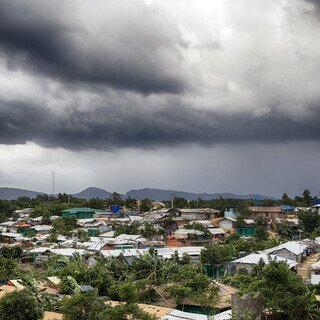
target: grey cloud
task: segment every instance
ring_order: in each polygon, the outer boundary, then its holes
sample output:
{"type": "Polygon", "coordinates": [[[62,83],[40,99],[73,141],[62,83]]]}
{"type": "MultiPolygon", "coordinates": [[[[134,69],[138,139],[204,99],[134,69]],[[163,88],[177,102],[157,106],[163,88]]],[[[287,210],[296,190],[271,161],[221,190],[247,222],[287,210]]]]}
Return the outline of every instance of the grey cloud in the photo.
{"type": "MultiPolygon", "coordinates": [[[[144,94],[165,92],[176,93],[183,91],[188,85],[187,78],[182,69],[182,46],[183,40],[177,27],[171,24],[166,19],[162,19],[161,13],[150,9],[141,1],[131,1],[124,6],[122,1],[106,1],[101,10],[105,13],[102,20],[97,17],[97,26],[86,26],[87,22],[94,24],[96,22],[86,16],[86,12],[80,12],[76,2],[33,0],[29,1],[17,0],[2,0],[0,4],[0,46],[2,54],[6,58],[11,69],[22,69],[65,81],[98,84],[140,92],[144,94]]],[[[87,11],[91,10],[95,4],[87,3],[87,11]]]]}
{"type": "Polygon", "coordinates": [[[312,5],[313,7],[314,12],[318,15],[320,15],[320,1],[318,0],[301,0],[312,5]]]}
{"type": "Polygon", "coordinates": [[[15,102],[7,103],[2,101],[0,107],[0,143],[7,144],[19,144],[31,141],[45,147],[60,147],[72,150],[99,149],[109,150],[115,148],[133,147],[137,148],[150,149],[162,146],[171,146],[195,143],[206,145],[240,142],[283,142],[305,140],[320,140],[320,111],[315,108],[313,117],[303,120],[293,120],[275,111],[271,114],[253,118],[248,112],[236,115],[225,115],[210,111],[199,111],[175,102],[163,109],[148,113],[136,108],[134,113],[126,112],[123,107],[110,105],[97,107],[84,111],[79,111],[76,107],[67,109],[63,114],[54,113],[40,106],[15,102]]]}

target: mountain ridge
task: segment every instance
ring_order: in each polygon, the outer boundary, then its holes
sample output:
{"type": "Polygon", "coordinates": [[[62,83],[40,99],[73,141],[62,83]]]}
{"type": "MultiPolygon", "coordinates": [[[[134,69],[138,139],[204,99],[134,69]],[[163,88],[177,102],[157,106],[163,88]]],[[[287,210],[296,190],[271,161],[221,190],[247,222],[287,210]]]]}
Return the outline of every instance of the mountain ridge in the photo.
{"type": "MultiPolygon", "coordinates": [[[[181,191],[175,191],[174,189],[173,194],[176,197],[182,197],[188,200],[196,200],[199,198],[206,200],[216,199],[220,197],[226,198],[247,199],[275,199],[268,196],[257,194],[250,194],[242,195],[231,193],[200,193],[181,191]]],[[[172,196],[172,190],[152,188],[142,188],[140,189],[134,189],[130,190],[124,194],[121,194],[122,198],[126,198],[129,197],[139,199],[148,198],[155,201],[169,200],[172,196]]],[[[40,192],[17,188],[0,187],[0,200],[13,200],[25,196],[32,198],[36,197],[39,194],[43,194],[43,192],[40,192]]],[[[110,197],[112,193],[104,189],[96,187],[89,187],[79,192],[71,194],[72,196],[85,199],[98,198],[104,199],[110,197]]]]}

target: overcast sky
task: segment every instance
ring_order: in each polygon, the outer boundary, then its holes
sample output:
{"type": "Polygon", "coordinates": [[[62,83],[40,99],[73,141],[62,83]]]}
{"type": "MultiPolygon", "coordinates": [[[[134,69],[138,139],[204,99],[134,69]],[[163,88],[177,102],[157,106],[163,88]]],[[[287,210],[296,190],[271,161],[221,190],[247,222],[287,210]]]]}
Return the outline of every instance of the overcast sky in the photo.
{"type": "Polygon", "coordinates": [[[51,192],[51,171],[56,173],[56,192],[76,192],[88,186],[96,186],[112,191],[125,192],[132,188],[153,187],[198,192],[264,193],[268,195],[297,194],[307,187],[315,193],[320,190],[320,2],[316,0],[93,0],[24,0],[0,0],[0,186],[19,187],[47,192],[51,192]]]}

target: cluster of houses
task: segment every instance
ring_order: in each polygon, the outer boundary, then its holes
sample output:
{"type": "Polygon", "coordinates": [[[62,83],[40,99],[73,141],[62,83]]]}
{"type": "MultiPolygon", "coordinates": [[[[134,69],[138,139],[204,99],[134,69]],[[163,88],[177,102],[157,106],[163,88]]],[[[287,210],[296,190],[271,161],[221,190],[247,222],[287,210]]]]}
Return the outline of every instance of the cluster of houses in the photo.
{"type": "MultiPolygon", "coordinates": [[[[201,252],[205,245],[213,241],[218,242],[233,233],[245,238],[253,237],[256,233],[256,220],[261,217],[270,229],[276,230],[278,223],[286,222],[298,230],[299,222],[293,208],[285,206],[271,207],[254,206],[249,208],[249,216],[238,224],[236,208],[229,207],[223,212],[213,209],[189,209],[163,208],[141,214],[133,213],[120,215],[115,211],[96,210],[89,208],[73,208],[61,211],[60,217],[76,216],[77,220],[77,227],[74,231],[84,230],[88,236],[85,241],[81,240],[75,231],[70,238],[59,234],[54,242],[50,242],[49,238],[53,228],[52,223],[58,216],[52,216],[44,222],[41,216],[34,218],[29,215],[33,210],[29,208],[17,211],[18,220],[13,219],[0,223],[0,246],[21,246],[30,261],[45,261],[54,255],[63,256],[67,258],[77,254],[85,256],[88,264],[94,264],[96,256],[109,257],[117,257],[121,256],[130,264],[134,257],[138,258],[152,248],[156,248],[158,256],[164,259],[170,259],[174,254],[182,258],[188,255],[190,262],[198,262],[201,252]],[[115,226],[125,227],[135,225],[139,226],[133,230],[139,230],[134,234],[116,234],[115,226]],[[150,236],[146,237],[144,232],[147,223],[156,231],[150,236]]],[[[306,259],[318,251],[320,244],[320,238],[314,241],[308,240],[302,240],[290,241],[266,250],[239,257],[235,260],[225,264],[225,272],[233,273],[242,268],[246,268],[249,272],[256,265],[262,262],[266,264],[273,260],[284,261],[290,268],[294,269],[306,259]]],[[[316,260],[308,269],[308,275],[306,280],[314,284],[320,283],[320,261],[316,260]]],[[[200,315],[196,318],[187,314],[182,317],[181,311],[173,309],[165,312],[165,319],[202,319],[200,315]]],[[[231,312],[225,312],[213,319],[231,319],[231,312]]],[[[54,285],[48,280],[47,287],[55,290],[54,285]]],[[[319,204],[310,209],[316,212],[320,209],[319,204]]],[[[3,285],[0,289],[0,294],[6,289],[3,285]]]]}

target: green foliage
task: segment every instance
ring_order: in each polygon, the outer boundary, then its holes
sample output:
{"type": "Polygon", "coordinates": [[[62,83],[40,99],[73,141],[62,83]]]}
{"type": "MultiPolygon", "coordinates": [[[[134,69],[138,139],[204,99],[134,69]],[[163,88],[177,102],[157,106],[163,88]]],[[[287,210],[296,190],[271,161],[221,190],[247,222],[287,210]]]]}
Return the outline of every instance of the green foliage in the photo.
{"type": "Polygon", "coordinates": [[[304,231],[305,231],[308,233],[312,232],[318,228],[320,227],[320,216],[316,213],[309,211],[299,211],[298,216],[300,222],[304,231]]]}
{"type": "Polygon", "coordinates": [[[107,206],[118,205],[123,206],[124,202],[121,196],[122,195],[116,192],[113,192],[110,197],[106,200],[107,206]]]}
{"type": "Polygon", "coordinates": [[[109,306],[106,306],[106,308],[100,315],[99,320],[126,320],[130,319],[141,320],[154,320],[158,319],[156,317],[149,314],[140,309],[136,304],[120,304],[113,307],[109,306]]]}
{"type": "Polygon", "coordinates": [[[98,296],[96,291],[91,291],[86,293],[77,293],[73,295],[69,298],[65,298],[62,302],[62,310],[64,314],[64,320],[126,320],[130,317],[136,320],[155,320],[156,318],[148,314],[140,309],[137,305],[132,303],[128,304],[122,303],[113,307],[107,304],[100,298],[98,296]]]}
{"type": "Polygon", "coordinates": [[[0,255],[4,257],[4,258],[11,259],[15,259],[20,258],[23,254],[23,250],[21,247],[17,246],[11,246],[13,247],[6,246],[4,246],[0,248],[0,255]]]}
{"type": "Polygon", "coordinates": [[[288,193],[284,193],[282,196],[281,200],[281,204],[284,205],[294,206],[295,204],[294,200],[290,198],[287,194],[288,193]]]}
{"type": "Polygon", "coordinates": [[[63,299],[62,304],[62,310],[64,314],[64,320],[98,320],[100,315],[106,308],[104,301],[99,298],[96,291],[90,291],[85,293],[77,293],[69,298],[67,297],[63,299]]]}
{"type": "Polygon", "coordinates": [[[61,280],[60,285],[59,285],[61,293],[66,294],[80,293],[80,289],[79,285],[75,279],[70,276],[66,276],[68,277],[62,277],[61,280]]]}
{"type": "Polygon", "coordinates": [[[54,232],[56,232],[59,234],[65,235],[66,236],[70,236],[72,232],[77,226],[77,220],[75,216],[68,216],[70,217],[66,217],[62,218],[60,217],[54,220],[52,224],[54,232]]]}
{"type": "Polygon", "coordinates": [[[140,233],[139,229],[140,225],[139,223],[133,223],[129,225],[123,225],[113,224],[113,226],[112,227],[115,232],[115,236],[117,236],[121,234],[140,234],[140,233]]]}
{"type": "Polygon", "coordinates": [[[0,256],[0,280],[8,280],[14,276],[17,266],[14,260],[10,258],[7,258],[0,256]]]}
{"type": "Polygon", "coordinates": [[[142,235],[147,238],[151,238],[155,236],[157,233],[157,231],[152,224],[148,223],[144,223],[143,226],[142,235]]]}
{"type": "Polygon", "coordinates": [[[56,229],[54,227],[50,232],[50,234],[47,240],[49,241],[47,242],[53,243],[57,242],[58,238],[58,233],[56,229]]]}
{"type": "Polygon", "coordinates": [[[38,217],[44,215],[48,216],[49,214],[50,216],[50,212],[47,207],[43,204],[35,206],[30,214],[30,217],[34,217],[32,218],[38,217]]]}
{"type": "Polygon", "coordinates": [[[303,193],[302,196],[303,194],[303,199],[305,206],[309,207],[311,204],[312,199],[310,191],[306,189],[306,191],[305,189],[303,193]]]}
{"type": "Polygon", "coordinates": [[[173,285],[169,285],[165,288],[167,292],[171,293],[170,294],[173,298],[176,304],[183,304],[184,300],[189,297],[191,296],[193,290],[192,289],[192,288],[179,284],[171,284],[173,285]]]}
{"type": "Polygon", "coordinates": [[[82,229],[79,229],[77,232],[77,236],[80,242],[85,242],[90,240],[90,236],[89,236],[88,232],[82,229]]]}
{"type": "Polygon", "coordinates": [[[140,201],[140,212],[147,212],[151,210],[152,208],[152,204],[151,200],[150,200],[146,198],[140,201]]]}
{"type": "Polygon", "coordinates": [[[310,317],[310,315],[319,314],[319,307],[312,298],[312,295],[308,289],[308,287],[303,281],[301,277],[294,272],[290,270],[284,262],[271,261],[266,266],[261,262],[255,267],[251,273],[244,269],[240,269],[235,275],[226,277],[225,281],[234,286],[240,290],[239,294],[246,293],[252,293],[261,292],[263,301],[265,307],[271,310],[274,315],[279,314],[285,315],[292,320],[296,320],[319,319],[310,317]]]}
{"type": "Polygon", "coordinates": [[[207,227],[206,227],[200,223],[194,222],[192,223],[187,224],[183,227],[186,229],[192,229],[200,231],[204,233],[204,234],[207,238],[211,237],[211,234],[207,227]]]}
{"type": "Polygon", "coordinates": [[[214,265],[215,264],[223,263],[224,262],[229,261],[235,256],[235,252],[233,247],[227,244],[223,245],[222,244],[210,243],[201,251],[200,259],[202,263],[214,265]]]}
{"type": "Polygon", "coordinates": [[[256,232],[255,237],[258,241],[265,240],[267,240],[269,236],[269,235],[265,227],[261,226],[257,226],[256,228],[256,232]]]}
{"type": "Polygon", "coordinates": [[[216,304],[218,297],[218,289],[212,285],[211,280],[204,272],[201,266],[197,265],[190,264],[188,265],[183,265],[179,266],[178,272],[170,274],[168,278],[169,279],[169,283],[165,288],[166,291],[170,293],[177,304],[183,304],[183,302],[186,298],[205,307],[212,307],[216,304]]]}
{"type": "Polygon", "coordinates": [[[11,293],[6,294],[5,296],[0,299],[0,320],[38,320],[42,319],[43,312],[34,296],[30,292],[26,290],[21,290],[23,291],[18,291],[11,293]]]}
{"type": "Polygon", "coordinates": [[[124,206],[129,209],[132,210],[133,210],[137,209],[138,205],[137,200],[133,198],[131,198],[130,196],[128,197],[124,200],[124,206]]]}
{"type": "Polygon", "coordinates": [[[277,224],[277,233],[285,240],[291,240],[294,234],[294,232],[293,228],[289,223],[285,221],[277,224]]]}
{"type": "Polygon", "coordinates": [[[122,282],[113,282],[113,284],[109,290],[109,297],[114,300],[130,302],[138,302],[138,296],[139,294],[137,286],[133,279],[129,278],[122,282]]]}

